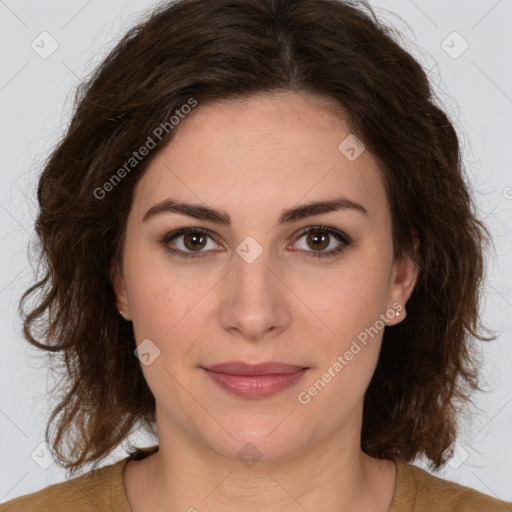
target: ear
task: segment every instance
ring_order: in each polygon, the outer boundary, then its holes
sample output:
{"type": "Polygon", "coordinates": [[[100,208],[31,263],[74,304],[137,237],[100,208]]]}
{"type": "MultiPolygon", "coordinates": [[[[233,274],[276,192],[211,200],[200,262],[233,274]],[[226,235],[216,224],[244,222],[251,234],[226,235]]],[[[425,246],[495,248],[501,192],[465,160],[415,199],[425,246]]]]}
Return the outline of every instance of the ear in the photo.
{"type": "Polygon", "coordinates": [[[131,321],[130,311],[128,298],[126,290],[126,285],[122,268],[120,264],[116,262],[112,267],[110,271],[110,275],[111,281],[116,299],[116,307],[119,312],[125,320],[131,321]]]}
{"type": "MultiPolygon", "coordinates": [[[[396,310],[400,314],[388,320],[387,325],[394,325],[404,320],[406,316],[406,304],[415,287],[419,273],[419,268],[410,255],[404,255],[395,261],[390,283],[390,289],[388,301],[388,308],[396,310]]],[[[416,251],[419,244],[419,239],[414,235],[414,251],[416,251]]]]}

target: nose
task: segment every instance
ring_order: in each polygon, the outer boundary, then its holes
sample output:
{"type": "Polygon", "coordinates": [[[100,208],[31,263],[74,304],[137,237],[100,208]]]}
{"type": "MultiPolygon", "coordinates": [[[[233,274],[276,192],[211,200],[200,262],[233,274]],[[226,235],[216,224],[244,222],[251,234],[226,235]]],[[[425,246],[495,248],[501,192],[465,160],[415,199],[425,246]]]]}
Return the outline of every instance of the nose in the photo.
{"type": "Polygon", "coordinates": [[[233,267],[227,276],[224,284],[220,315],[220,320],[222,327],[233,335],[240,337],[252,342],[272,338],[287,329],[290,322],[290,290],[285,286],[284,272],[279,265],[270,261],[269,252],[264,250],[254,259],[250,257],[245,259],[243,251],[241,257],[238,253],[233,256],[233,267]]]}

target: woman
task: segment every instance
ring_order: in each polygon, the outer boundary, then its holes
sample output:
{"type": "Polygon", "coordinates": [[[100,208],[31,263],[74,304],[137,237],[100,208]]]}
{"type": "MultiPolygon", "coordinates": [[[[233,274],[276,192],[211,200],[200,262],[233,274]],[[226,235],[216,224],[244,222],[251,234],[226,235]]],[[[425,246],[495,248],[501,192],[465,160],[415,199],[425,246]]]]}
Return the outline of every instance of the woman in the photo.
{"type": "Polygon", "coordinates": [[[425,72],[378,21],[348,2],[321,0],[184,0],[163,5],[125,36],[82,89],[70,128],[48,162],[39,182],[37,227],[47,268],[45,276],[24,294],[22,303],[37,290],[43,293],[39,303],[25,318],[25,336],[34,345],[63,357],[68,373],[66,393],[50,420],[46,434],[60,464],[73,474],[88,463],[98,464],[138,426],[158,431],[158,444],[111,465],[6,503],[2,510],[226,511],[392,511],[512,510],[512,504],[437,478],[409,463],[423,455],[435,469],[442,466],[456,439],[458,406],[477,388],[474,340],[486,340],[480,329],[478,303],[488,231],[476,215],[463,171],[457,136],[445,113],[435,103],[425,72]],[[34,322],[50,312],[47,329],[36,335],[34,322]]]}

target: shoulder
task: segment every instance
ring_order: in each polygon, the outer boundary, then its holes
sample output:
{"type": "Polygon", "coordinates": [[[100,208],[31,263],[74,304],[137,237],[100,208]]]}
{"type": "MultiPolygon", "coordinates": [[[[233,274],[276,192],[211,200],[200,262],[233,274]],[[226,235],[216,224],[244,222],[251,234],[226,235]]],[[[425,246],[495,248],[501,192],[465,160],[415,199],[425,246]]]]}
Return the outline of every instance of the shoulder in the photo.
{"type": "Polygon", "coordinates": [[[512,502],[503,501],[465,486],[434,476],[422,468],[397,460],[398,473],[396,495],[391,512],[400,512],[404,511],[425,512],[434,510],[438,512],[512,512],[512,502]]]}
{"type": "Polygon", "coordinates": [[[114,510],[122,512],[131,510],[124,507],[125,497],[123,482],[123,470],[128,458],[115,463],[89,472],[64,482],[51,485],[39,491],[16,498],[0,506],[0,512],[52,512],[69,511],[78,512],[94,510],[100,511],[107,510],[114,510]]]}

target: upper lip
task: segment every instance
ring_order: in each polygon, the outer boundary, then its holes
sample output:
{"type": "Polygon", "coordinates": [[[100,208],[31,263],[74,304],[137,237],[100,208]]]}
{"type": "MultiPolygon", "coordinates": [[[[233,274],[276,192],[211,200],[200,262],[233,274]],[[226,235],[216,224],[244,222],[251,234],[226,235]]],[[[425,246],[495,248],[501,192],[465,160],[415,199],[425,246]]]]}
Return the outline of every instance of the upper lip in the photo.
{"type": "Polygon", "coordinates": [[[305,367],[282,363],[272,361],[258,364],[251,364],[241,361],[229,361],[209,366],[204,368],[211,371],[235,375],[264,375],[287,374],[296,372],[305,368],[305,367]]]}

